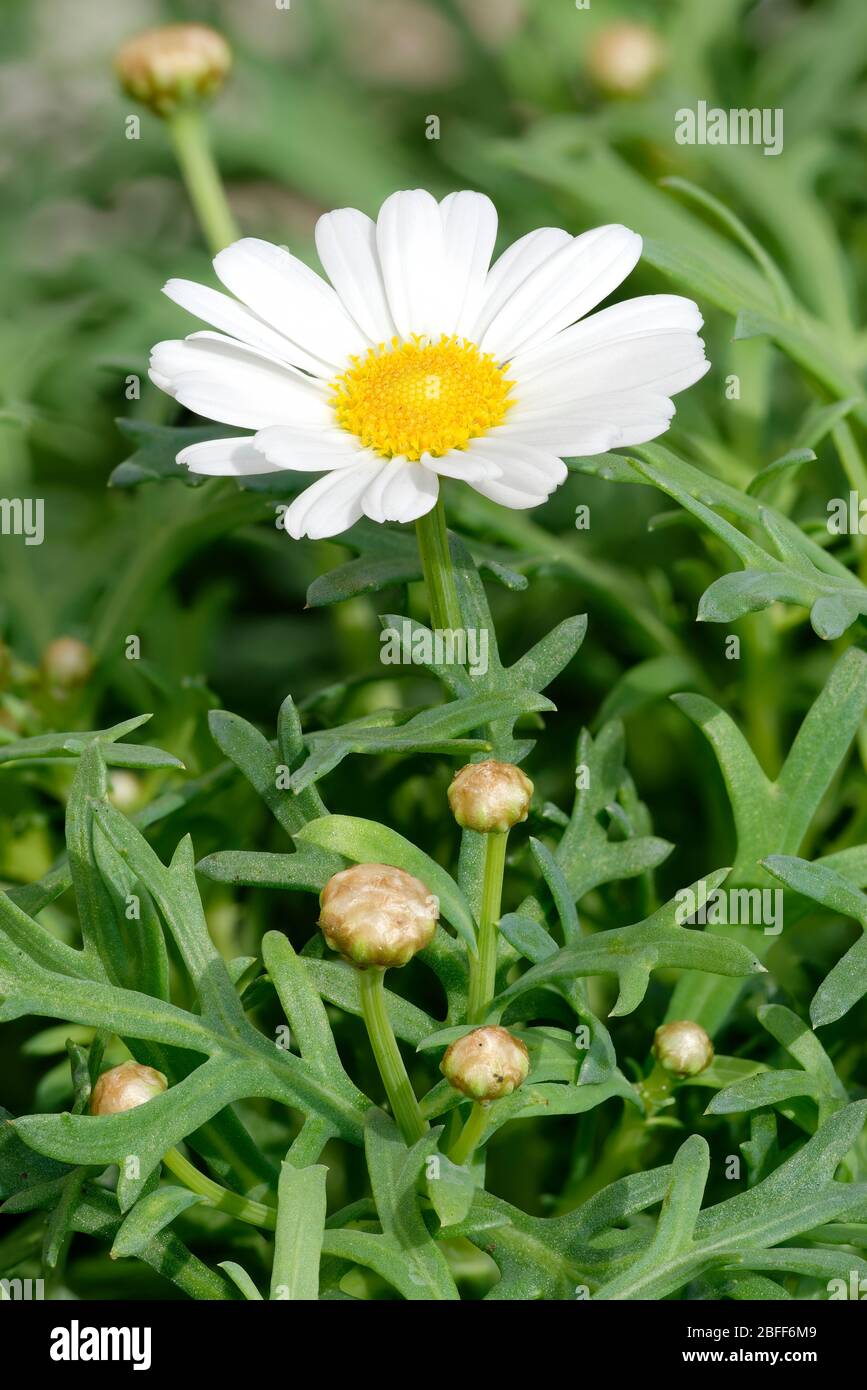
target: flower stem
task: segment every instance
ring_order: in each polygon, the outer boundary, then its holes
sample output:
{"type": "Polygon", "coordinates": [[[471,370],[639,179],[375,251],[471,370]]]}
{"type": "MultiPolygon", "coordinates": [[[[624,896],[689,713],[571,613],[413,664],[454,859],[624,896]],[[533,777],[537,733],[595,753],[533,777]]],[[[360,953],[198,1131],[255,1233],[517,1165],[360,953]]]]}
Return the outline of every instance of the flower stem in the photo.
{"type": "Polygon", "coordinates": [[[483,1023],[489,1004],[494,997],[497,959],[497,925],[501,911],[501,900],[508,832],[489,832],[486,837],[485,858],[477,958],[470,958],[470,983],[468,1005],[468,1022],[483,1023]]]}
{"type": "Polygon", "coordinates": [[[412,1145],[427,1132],[428,1126],[421,1113],[398,1048],[387,1010],[384,987],[384,969],[375,967],[359,971],[359,983],[363,1015],[378,1068],[392,1111],[406,1143],[412,1145]]]}
{"type": "Polygon", "coordinates": [[[276,1212],[263,1204],[231,1192],[202,1173],[176,1149],[172,1148],[163,1157],[162,1162],[188,1189],[206,1198],[209,1204],[243,1222],[271,1230],[276,1229],[276,1212]]]}
{"type": "Polygon", "coordinates": [[[483,1135],[487,1122],[487,1107],[479,1102],[473,1102],[470,1113],[457,1140],[449,1153],[449,1159],[458,1166],[462,1166],[469,1162],[483,1135]]]}
{"type": "Polygon", "coordinates": [[[457,629],[461,627],[461,613],[448,541],[442,492],[434,508],[416,522],[417,537],[430,610],[431,624],[434,629],[457,629]]]}
{"type": "Polygon", "coordinates": [[[179,108],[167,118],[168,129],[187,190],[203,234],[214,254],[239,238],[238,230],[226,198],[221,178],[213,156],[202,111],[197,106],[185,106],[179,108]]]}

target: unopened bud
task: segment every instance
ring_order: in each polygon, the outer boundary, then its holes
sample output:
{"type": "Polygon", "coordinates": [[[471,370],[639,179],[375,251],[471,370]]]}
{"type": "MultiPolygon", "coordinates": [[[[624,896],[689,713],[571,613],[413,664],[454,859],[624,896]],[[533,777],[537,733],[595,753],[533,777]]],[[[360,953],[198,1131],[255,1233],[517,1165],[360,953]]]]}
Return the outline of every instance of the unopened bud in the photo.
{"type": "Polygon", "coordinates": [[[449,1046],[441,1062],[440,1069],[451,1085],[475,1101],[487,1102],[509,1095],[523,1083],[529,1071],[529,1056],[525,1044],[500,1026],[492,1025],[479,1028],[460,1037],[449,1046]]]}
{"type": "Polygon", "coordinates": [[[516,824],[527,819],[534,783],[516,766],[510,763],[488,760],[465,766],[456,773],[448,790],[449,805],[456,820],[461,827],[483,833],[506,832],[516,824]]]}
{"type": "Polygon", "coordinates": [[[93,1115],[107,1115],[121,1113],[135,1108],[147,1102],[167,1089],[167,1078],[158,1070],[129,1060],[105,1072],[99,1077],[91,1093],[90,1108],[93,1115]]]}
{"type": "Polygon", "coordinates": [[[121,811],[127,811],[135,807],[141,799],[142,793],[142,786],[139,778],[132,772],[125,769],[112,769],[109,774],[108,785],[108,800],[121,811]]]}
{"type": "Polygon", "coordinates": [[[397,967],[405,965],[416,953],[428,945],[434,936],[439,914],[438,900],[419,879],[400,869],[382,864],[359,864],[334,874],[321,892],[319,925],[329,946],[358,967],[397,967]]]}
{"type": "Polygon", "coordinates": [[[179,106],[210,98],[221,86],[232,64],[231,50],[222,35],[208,26],[193,23],[168,25],[146,31],[125,43],[116,54],[115,66],[122,85],[128,94],[162,116],[169,115],[179,106]]]}
{"type": "Polygon", "coordinates": [[[654,1055],[664,1070],[675,1076],[683,1078],[697,1075],[706,1069],[713,1060],[714,1050],[710,1037],[702,1026],[690,1020],[681,1020],[662,1025],[655,1032],[653,1048],[654,1055]]]}
{"type": "Polygon", "coordinates": [[[588,69],[596,85],[603,91],[613,95],[635,95],[643,91],[663,65],[665,54],[664,46],[654,29],[644,24],[624,22],[610,25],[602,29],[591,42],[588,57],[588,69]]]}
{"type": "Polygon", "coordinates": [[[66,691],[85,685],[93,669],[93,655],[89,646],[78,639],[67,635],[54,640],[44,649],[41,659],[42,670],[49,683],[60,691],[66,691]]]}

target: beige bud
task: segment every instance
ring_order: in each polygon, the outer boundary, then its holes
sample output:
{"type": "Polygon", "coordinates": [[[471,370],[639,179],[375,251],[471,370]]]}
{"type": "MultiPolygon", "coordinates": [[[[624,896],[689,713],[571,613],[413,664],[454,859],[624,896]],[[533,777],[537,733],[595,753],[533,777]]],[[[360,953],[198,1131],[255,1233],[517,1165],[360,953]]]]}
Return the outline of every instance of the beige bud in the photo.
{"type": "Polygon", "coordinates": [[[107,1115],[121,1113],[135,1108],[147,1102],[167,1089],[167,1078],[160,1071],[134,1061],[127,1061],[103,1073],[98,1079],[93,1089],[90,1100],[90,1110],[95,1115],[107,1115]]]}
{"type": "Polygon", "coordinates": [[[124,44],[116,55],[115,66],[122,85],[127,93],[162,116],[171,114],[177,107],[211,97],[221,86],[231,66],[232,57],[228,42],[215,30],[201,23],[167,25],[143,32],[124,44]]]}
{"type": "Polygon", "coordinates": [[[359,864],[334,874],[321,892],[319,925],[329,946],[358,967],[402,967],[433,939],[439,915],[438,900],[419,879],[400,869],[382,864],[359,864]]]}
{"type": "Polygon", "coordinates": [[[640,23],[622,22],[607,26],[597,33],[589,45],[588,68],[594,83],[603,91],[613,95],[635,95],[643,91],[662,66],[665,58],[665,49],[656,31],[649,26],[640,23]]]}
{"type": "Polygon", "coordinates": [[[653,1053],[664,1070],[673,1075],[683,1078],[697,1075],[706,1069],[714,1058],[714,1049],[710,1037],[702,1026],[690,1020],[679,1020],[657,1027],[654,1038],[653,1053]]]}
{"type": "Polygon", "coordinates": [[[63,636],[54,640],[44,649],[41,659],[42,671],[51,685],[62,691],[84,686],[93,670],[93,655],[89,646],[78,639],[68,636],[63,636]]]}
{"type": "Polygon", "coordinates": [[[124,769],[113,769],[109,772],[108,783],[108,800],[121,811],[128,811],[137,806],[142,796],[142,785],[140,780],[134,773],[124,769]]]}
{"type": "Polygon", "coordinates": [[[523,1083],[529,1071],[529,1056],[526,1046],[502,1027],[491,1025],[476,1029],[460,1037],[449,1046],[441,1062],[440,1069],[451,1085],[474,1100],[485,1102],[509,1095],[523,1083]]]}
{"type": "Polygon", "coordinates": [[[534,783],[514,764],[491,760],[466,765],[455,774],[448,790],[449,805],[458,824],[464,828],[484,833],[508,831],[516,824],[527,819],[534,783]]]}

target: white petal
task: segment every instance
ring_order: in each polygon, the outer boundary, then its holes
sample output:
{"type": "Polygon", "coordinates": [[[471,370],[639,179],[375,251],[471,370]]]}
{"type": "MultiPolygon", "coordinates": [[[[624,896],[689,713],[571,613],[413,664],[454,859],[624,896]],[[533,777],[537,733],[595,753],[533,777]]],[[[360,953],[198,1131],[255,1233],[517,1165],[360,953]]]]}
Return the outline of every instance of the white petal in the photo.
{"type": "Polygon", "coordinates": [[[326,214],[317,221],[315,236],[317,250],[324,269],[347,311],[366,335],[374,344],[389,343],[395,335],[396,327],[389,308],[377,250],[376,224],[362,212],[351,208],[344,208],[326,214]]]}
{"type": "Polygon", "coordinates": [[[588,231],[563,246],[527,277],[495,317],[480,343],[482,350],[492,352],[500,360],[505,360],[548,339],[587,313],[612,292],[633,269],[641,254],[642,238],[625,227],[613,224],[588,231]]]}
{"type": "Polygon", "coordinates": [[[665,396],[639,391],[624,391],[593,397],[553,411],[542,408],[519,413],[517,408],[509,423],[501,427],[503,434],[552,451],[563,458],[603,452],[615,447],[646,442],[667,431],[675,411],[674,403],[665,396]]]}
{"type": "Polygon", "coordinates": [[[549,496],[547,492],[536,494],[527,492],[523,489],[512,487],[498,480],[478,481],[471,483],[475,491],[495,502],[511,509],[528,509],[542,504],[547,501],[549,496]]]}
{"type": "Polygon", "coordinates": [[[254,312],[305,351],[318,367],[319,375],[331,376],[334,370],[345,367],[351,355],[364,353],[370,345],[343,306],[335,290],[313,271],[283,248],[255,238],[244,238],[219,253],[214,260],[214,269],[224,285],[254,312]]]}
{"type": "Polygon", "coordinates": [[[528,277],[554,254],[573,239],[568,232],[555,228],[541,228],[529,233],[509,246],[496,261],[486,277],[479,316],[468,334],[475,342],[479,342],[497,314],[528,277]]]}
{"type": "Polygon", "coordinates": [[[516,400],[513,417],[517,420],[522,409],[540,406],[557,409],[613,392],[643,390],[670,396],[693,384],[709,370],[710,364],[705,357],[703,341],[692,333],[653,337],[597,347],[591,352],[551,371],[522,388],[516,400]]]}
{"type": "Polygon", "coordinates": [[[440,476],[450,477],[469,482],[499,477],[501,472],[499,466],[486,458],[477,456],[468,449],[454,449],[439,458],[427,453],[422,455],[419,461],[423,467],[440,476]]]}
{"type": "Polygon", "coordinates": [[[387,462],[368,486],[362,502],[364,514],[376,522],[405,522],[414,521],[431,510],[437,501],[439,486],[436,475],[403,458],[395,458],[387,462]]]}
{"type": "Polygon", "coordinates": [[[277,467],[269,462],[253,446],[252,437],[236,437],[206,441],[187,446],[177,455],[176,462],[188,466],[191,472],[212,476],[253,476],[278,471],[277,467]]]}
{"type": "Polygon", "coordinates": [[[299,471],[326,472],[353,466],[357,464],[377,461],[378,457],[374,452],[361,446],[354,436],[338,428],[320,429],[286,426],[275,426],[259,431],[255,436],[254,447],[276,467],[299,471]]]}
{"type": "Polygon", "coordinates": [[[674,333],[697,333],[703,325],[701,313],[694,302],[682,296],[661,294],[636,297],[601,310],[563,330],[551,339],[526,352],[517,353],[511,364],[522,383],[597,346],[639,338],[674,333]]]}
{"type": "Polygon", "coordinates": [[[482,302],[486,280],[497,234],[497,214],[493,202],[486,196],[470,191],[462,191],[448,195],[440,205],[444,234],[446,271],[445,287],[451,294],[451,303],[443,306],[444,320],[443,331],[469,337],[477,322],[482,302]]]}
{"type": "Polygon", "coordinates": [[[385,465],[384,459],[373,463],[360,464],[357,468],[336,470],[319,479],[298,496],[284,514],[284,526],[288,533],[296,539],[306,536],[316,539],[332,536],[350,528],[362,515],[362,499],[366,489],[376,475],[385,465]]]}
{"type": "Polygon", "coordinates": [[[163,293],[177,304],[222,333],[262,351],[276,359],[301,366],[297,360],[298,350],[291,342],[266,324],[253,312],[229,296],[206,286],[185,279],[170,279],[163,288],[163,293]]]}
{"type": "Polygon", "coordinates": [[[256,429],[272,424],[287,423],[325,426],[333,424],[333,415],[324,390],[319,383],[267,358],[257,351],[215,334],[204,333],[182,340],[168,340],[155,346],[151,356],[152,379],[190,410],[221,423],[256,429]]]}
{"type": "Polygon", "coordinates": [[[692,384],[708,371],[703,342],[692,325],[702,323],[695,304],[669,296],[651,296],[646,299],[674,300],[677,307],[669,313],[651,309],[646,301],[630,301],[603,311],[563,331],[547,343],[512,360],[509,369],[520,385],[514,396],[523,405],[543,399],[550,401],[578,399],[601,393],[642,387],[669,396],[692,384]]]}
{"type": "Polygon", "coordinates": [[[393,193],[382,205],[377,222],[377,246],[388,301],[398,333],[406,339],[414,334],[438,336],[445,330],[448,307],[444,318],[444,286],[446,271],[444,228],[439,205],[430,193],[420,189],[393,193]]]}
{"type": "Polygon", "coordinates": [[[498,469],[499,477],[493,480],[534,495],[548,494],[565,481],[568,475],[567,467],[556,453],[542,449],[533,444],[513,438],[498,429],[486,437],[471,441],[467,454],[485,460],[498,469]]]}

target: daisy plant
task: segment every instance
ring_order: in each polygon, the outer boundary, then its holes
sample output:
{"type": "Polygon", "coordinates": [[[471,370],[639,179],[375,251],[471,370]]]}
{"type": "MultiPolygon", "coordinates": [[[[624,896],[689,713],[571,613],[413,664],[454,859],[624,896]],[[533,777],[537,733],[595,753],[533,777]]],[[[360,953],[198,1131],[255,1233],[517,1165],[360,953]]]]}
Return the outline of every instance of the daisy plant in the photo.
{"type": "MultiPolygon", "coordinates": [[[[494,203],[482,192],[391,191],[375,217],[345,206],[315,223],[316,270],[284,246],[238,234],[205,129],[204,106],[230,71],[228,45],[201,25],[179,25],[138,37],[117,58],[124,91],[165,122],[213,261],[214,284],[171,277],[164,294],[206,327],[153,347],[149,377],[177,406],[177,421],[123,423],[134,448],[111,482],[175,502],[145,540],[97,606],[89,641],[58,634],[34,668],[9,659],[0,767],[40,797],[34,838],[52,806],[64,843],[0,892],[0,1025],[36,1018],[27,1062],[52,1057],[27,1115],[0,1109],[0,1201],[12,1233],[0,1232],[0,1273],[39,1270],[59,1297],[77,1293],[69,1246],[82,1234],[154,1281],[186,1298],[361,1301],[826,1299],[867,1277],[867,1160],[860,1024],[867,992],[867,810],[863,790],[867,657],[857,637],[777,675],[791,627],[810,613],[809,642],[835,642],[867,616],[862,540],[843,551],[794,515],[797,472],[831,436],[852,479],[867,477],[848,416],[866,422],[853,337],[800,307],[782,272],[728,209],[681,180],[701,219],[671,205],[589,132],[568,152],[557,122],[478,150],[482,187],[504,187],[504,170],[556,188],[545,225],[502,247],[494,203]],[[311,675],[299,697],[279,665],[279,707],[272,721],[245,641],[231,645],[231,680],[270,727],[228,710],[189,672],[173,686],[155,658],[101,687],[124,635],[172,573],[229,532],[308,586],[290,632],[311,675]],[[644,252],[648,265],[738,324],[735,337],[765,336],[830,394],[785,455],[753,470],[706,424],[667,447],[677,397],[707,373],[699,305],[679,292],[616,299],[644,252]],[[702,548],[646,575],[614,564],[541,509],[568,477],[597,496],[663,493],[680,509],[653,520],[702,548]],[[779,682],[779,708],[729,698],[730,674],[715,684],[689,643],[695,615],[710,622],[750,621],[746,685],[779,682]],[[110,724],[96,715],[103,692],[167,694],[166,749],[128,741],[149,715],[110,724]],[[397,656],[385,677],[376,656],[371,595],[379,595],[397,656]],[[651,801],[672,837],[708,820],[687,854],[656,831],[651,801]],[[558,613],[547,631],[525,593],[531,582],[558,613]],[[585,729],[570,723],[572,700],[596,701],[585,729]],[[624,721],[654,718],[628,747],[624,721]],[[315,675],[325,644],[339,674],[315,675]],[[573,590],[593,601],[590,615],[573,611],[573,590]],[[454,639],[478,637],[476,663],[454,639]],[[277,506],[280,534],[259,526],[277,506]]],[[[677,55],[631,23],[594,45],[587,80],[626,97],[618,130],[658,119],[640,94],[677,55]]],[[[779,215],[775,240],[803,270],[802,234],[829,252],[823,220],[779,215]]],[[[803,204],[771,160],[752,186],[763,216],[803,204]]],[[[193,642],[180,602],[164,646],[193,642]]]]}

